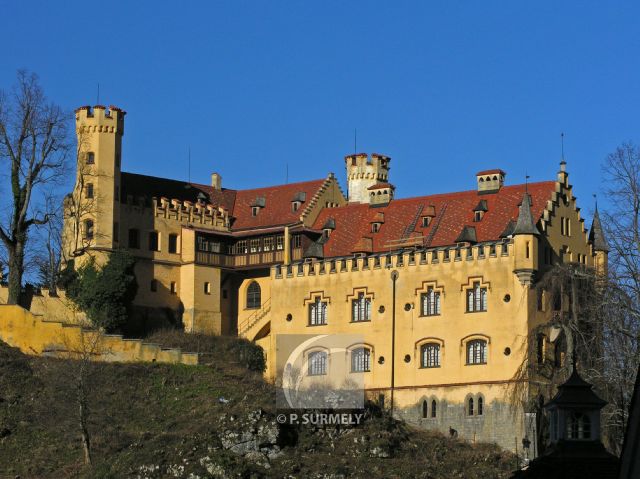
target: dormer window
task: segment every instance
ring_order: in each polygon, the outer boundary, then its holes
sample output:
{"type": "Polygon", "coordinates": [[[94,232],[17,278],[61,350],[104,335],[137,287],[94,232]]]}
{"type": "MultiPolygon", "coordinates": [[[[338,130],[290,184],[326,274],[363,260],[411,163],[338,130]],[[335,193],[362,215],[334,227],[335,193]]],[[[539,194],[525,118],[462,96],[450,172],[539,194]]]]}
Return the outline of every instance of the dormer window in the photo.
{"type": "Polygon", "coordinates": [[[474,209],[474,222],[479,222],[483,219],[484,215],[488,210],[488,204],[486,200],[480,200],[479,202],[474,209]]]}
{"type": "Polygon", "coordinates": [[[333,230],[329,228],[325,228],[324,230],[323,228],[323,236],[326,240],[327,239],[330,237],[332,231],[333,230]]]}
{"type": "Polygon", "coordinates": [[[428,216],[423,216],[422,219],[422,227],[428,227],[431,223],[432,217],[428,216]]]}
{"type": "Polygon", "coordinates": [[[254,217],[258,215],[261,208],[264,208],[266,205],[266,201],[265,197],[258,197],[251,203],[250,207],[251,205],[252,216],[254,217]]]}
{"type": "Polygon", "coordinates": [[[371,231],[372,233],[376,233],[379,232],[381,225],[382,224],[378,222],[374,222],[372,223],[371,224],[371,231]]]}
{"type": "Polygon", "coordinates": [[[291,204],[292,212],[295,212],[299,210],[301,206],[306,200],[306,192],[302,191],[298,191],[293,197],[291,201],[291,204]]]}

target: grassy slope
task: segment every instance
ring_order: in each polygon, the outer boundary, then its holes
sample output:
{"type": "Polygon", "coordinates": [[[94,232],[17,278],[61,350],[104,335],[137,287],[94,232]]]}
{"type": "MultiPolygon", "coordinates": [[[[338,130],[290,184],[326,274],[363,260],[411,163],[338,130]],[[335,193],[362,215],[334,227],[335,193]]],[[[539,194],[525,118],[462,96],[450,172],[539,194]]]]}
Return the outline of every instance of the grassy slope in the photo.
{"type": "Polygon", "coordinates": [[[156,339],[177,345],[189,340],[191,348],[211,352],[205,359],[206,365],[195,367],[153,364],[91,364],[90,427],[93,442],[94,468],[83,467],[73,386],[78,364],[72,361],[26,357],[0,342],[0,478],[65,477],[140,477],[141,466],[159,466],[157,472],[146,477],[173,477],[166,470],[171,465],[179,465],[185,479],[191,471],[198,477],[210,477],[203,466],[203,457],[209,457],[227,471],[229,477],[321,477],[325,474],[342,474],[346,477],[386,478],[401,477],[447,478],[464,477],[506,477],[514,462],[511,456],[490,445],[473,446],[432,433],[412,430],[400,423],[383,418],[369,420],[364,427],[331,438],[331,431],[315,432],[307,428],[299,429],[297,445],[284,448],[283,456],[272,461],[268,470],[219,448],[219,434],[230,424],[221,420],[235,415],[242,417],[259,408],[274,412],[273,389],[244,366],[246,359],[228,338],[187,338],[160,334],[156,339]],[[365,437],[372,443],[396,444],[393,458],[370,458],[358,444],[365,437]],[[221,395],[230,401],[225,404],[218,402],[221,395]]]}

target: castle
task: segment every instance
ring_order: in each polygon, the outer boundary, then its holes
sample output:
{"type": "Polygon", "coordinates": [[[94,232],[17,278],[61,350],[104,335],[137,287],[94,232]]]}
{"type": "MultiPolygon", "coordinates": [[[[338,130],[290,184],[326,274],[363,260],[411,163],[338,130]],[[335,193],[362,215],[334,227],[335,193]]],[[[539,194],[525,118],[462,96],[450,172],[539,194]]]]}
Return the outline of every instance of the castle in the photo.
{"type": "MultiPolygon", "coordinates": [[[[351,345],[346,360],[354,372],[364,373],[364,389],[371,398],[388,400],[392,391],[395,414],[420,427],[455,431],[469,440],[491,441],[513,451],[524,438],[535,439],[536,420],[521,402],[508,399],[516,382],[528,397],[536,397],[535,384],[516,375],[526,361],[563,362],[563,337],[552,330],[536,340],[537,354],[531,354],[530,331],[549,320],[556,306],[536,282],[555,263],[578,262],[606,275],[608,248],[596,215],[590,232],[585,228],[563,161],[555,180],[508,186],[504,170],[490,169],[476,174],[470,191],[397,199],[389,175],[391,158],[377,154],[356,154],[345,157],[348,193],[345,197],[333,173],[318,180],[245,190],[223,188],[221,175],[212,172],[210,184],[199,184],[128,173],[121,170],[125,112],[115,107],[94,106],[77,108],[78,170],[74,191],[65,199],[64,256],[79,265],[89,257],[104,258],[104,253],[124,247],[135,255],[138,291],[135,303],[141,323],[181,322],[186,331],[243,336],[263,347],[267,360],[267,378],[276,377],[276,337],[285,334],[358,334],[363,342],[351,345]]],[[[314,374],[325,374],[331,365],[322,349],[308,352],[308,363],[314,374]]]]}

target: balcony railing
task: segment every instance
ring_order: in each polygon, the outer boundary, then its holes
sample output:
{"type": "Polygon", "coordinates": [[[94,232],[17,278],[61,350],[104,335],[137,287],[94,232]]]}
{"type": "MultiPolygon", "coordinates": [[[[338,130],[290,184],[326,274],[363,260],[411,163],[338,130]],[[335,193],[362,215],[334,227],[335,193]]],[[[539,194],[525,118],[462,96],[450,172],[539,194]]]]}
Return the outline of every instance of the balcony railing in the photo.
{"type": "MultiPolygon", "coordinates": [[[[276,251],[250,253],[237,255],[228,255],[220,253],[205,252],[199,251],[196,252],[196,263],[206,265],[234,268],[232,267],[244,267],[256,265],[268,265],[276,263],[282,263],[284,259],[284,251],[278,250],[276,251]]],[[[298,260],[302,258],[302,248],[296,248],[292,250],[292,260],[298,260]]]]}

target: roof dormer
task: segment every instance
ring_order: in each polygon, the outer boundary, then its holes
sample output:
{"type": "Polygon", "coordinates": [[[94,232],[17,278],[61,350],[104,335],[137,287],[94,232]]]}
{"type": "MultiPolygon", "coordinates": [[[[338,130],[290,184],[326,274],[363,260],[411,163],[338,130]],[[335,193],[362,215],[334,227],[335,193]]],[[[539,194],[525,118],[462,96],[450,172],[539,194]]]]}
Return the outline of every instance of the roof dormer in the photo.
{"type": "Polygon", "coordinates": [[[480,200],[478,204],[476,206],[473,211],[474,213],[474,222],[480,222],[484,216],[484,215],[488,210],[488,205],[486,200],[480,200]]]}
{"type": "Polygon", "coordinates": [[[300,191],[295,194],[291,201],[291,208],[293,212],[298,211],[300,207],[306,200],[306,192],[300,191]]]}
{"type": "Polygon", "coordinates": [[[265,197],[256,197],[252,202],[250,206],[251,206],[252,216],[256,216],[259,214],[260,210],[266,206],[266,201],[265,197]]]}

